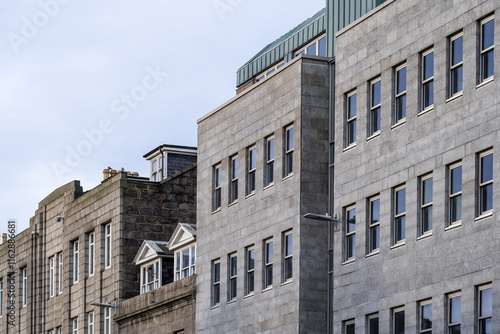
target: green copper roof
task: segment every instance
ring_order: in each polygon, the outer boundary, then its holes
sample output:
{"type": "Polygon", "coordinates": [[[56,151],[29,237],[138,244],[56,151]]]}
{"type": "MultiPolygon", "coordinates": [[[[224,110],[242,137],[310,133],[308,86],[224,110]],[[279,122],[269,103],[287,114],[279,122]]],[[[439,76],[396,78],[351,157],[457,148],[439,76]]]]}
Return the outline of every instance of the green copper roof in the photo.
{"type": "Polygon", "coordinates": [[[275,41],[269,44],[253,57],[237,71],[237,86],[244,84],[254,76],[284,58],[290,57],[284,61],[289,61],[292,57],[290,53],[326,30],[326,7],[310,18],[306,20],[290,31],[275,41]]]}

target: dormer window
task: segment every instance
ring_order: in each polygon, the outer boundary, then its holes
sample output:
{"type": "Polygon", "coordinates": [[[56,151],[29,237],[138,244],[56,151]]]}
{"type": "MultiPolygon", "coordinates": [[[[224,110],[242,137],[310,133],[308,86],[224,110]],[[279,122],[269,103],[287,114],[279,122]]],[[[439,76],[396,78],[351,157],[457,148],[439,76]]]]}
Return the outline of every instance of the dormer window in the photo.
{"type": "Polygon", "coordinates": [[[143,294],[159,288],[166,284],[173,282],[173,254],[168,249],[168,243],[164,241],[160,241],[144,240],[133,262],[140,267],[140,293],[143,294]]]}
{"type": "Polygon", "coordinates": [[[163,156],[160,156],[154,160],[151,161],[151,181],[161,181],[163,178],[163,156]]]}
{"type": "Polygon", "coordinates": [[[174,263],[175,281],[177,281],[192,275],[196,273],[195,267],[196,251],[196,225],[183,223],[179,223],[174,231],[168,243],[169,250],[174,252],[174,263]]]}
{"type": "Polygon", "coordinates": [[[156,260],[158,261],[141,266],[141,294],[143,294],[158,288],[161,286],[161,281],[160,277],[161,267],[160,265],[161,259],[156,260]]]}
{"type": "Polygon", "coordinates": [[[175,252],[175,279],[176,281],[189,276],[193,275],[195,272],[195,250],[196,248],[193,244],[193,246],[185,248],[175,252]]]}
{"type": "Polygon", "coordinates": [[[322,56],[325,57],[326,55],[326,35],[321,35],[316,39],[300,49],[298,49],[295,53],[295,57],[297,57],[303,54],[322,56]]]}

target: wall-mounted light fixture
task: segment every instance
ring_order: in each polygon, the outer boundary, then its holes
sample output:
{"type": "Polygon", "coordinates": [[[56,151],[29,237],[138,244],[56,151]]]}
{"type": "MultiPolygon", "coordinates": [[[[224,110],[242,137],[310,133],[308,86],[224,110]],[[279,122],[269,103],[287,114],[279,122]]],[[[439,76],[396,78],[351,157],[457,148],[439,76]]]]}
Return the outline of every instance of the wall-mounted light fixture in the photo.
{"type": "Polygon", "coordinates": [[[318,220],[326,221],[330,221],[334,223],[334,230],[337,231],[339,230],[340,225],[339,218],[337,213],[334,213],[333,217],[327,214],[323,215],[311,213],[306,213],[304,216],[304,218],[308,218],[318,220]]]}
{"type": "Polygon", "coordinates": [[[117,306],[116,307],[116,302],[113,302],[113,304],[106,303],[92,302],[91,301],[90,305],[95,306],[97,306],[105,308],[112,308],[114,312],[114,314],[116,314],[116,310],[117,306]]]}

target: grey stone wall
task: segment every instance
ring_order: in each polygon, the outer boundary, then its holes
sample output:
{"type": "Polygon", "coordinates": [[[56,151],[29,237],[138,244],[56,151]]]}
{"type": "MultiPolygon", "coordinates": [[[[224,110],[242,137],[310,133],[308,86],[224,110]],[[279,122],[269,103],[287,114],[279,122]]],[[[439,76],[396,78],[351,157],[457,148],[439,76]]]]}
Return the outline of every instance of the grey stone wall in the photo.
{"type": "Polygon", "coordinates": [[[326,305],[326,266],[327,262],[326,225],[301,217],[307,212],[325,213],[327,209],[328,117],[328,63],[323,57],[303,57],[289,63],[279,72],[229,101],[198,121],[198,173],[197,278],[196,329],[198,333],[301,333],[324,332],[326,305]],[[283,232],[293,230],[293,280],[282,284],[283,246],[283,232]],[[264,240],[271,237],[274,243],[273,280],[272,289],[263,290],[264,240]],[[264,153],[266,137],[275,135],[274,184],[264,186],[264,153]],[[292,123],[294,127],[294,170],[292,176],[284,177],[284,158],[285,128],[292,123]],[[255,292],[245,297],[245,253],[248,246],[255,247],[255,292]],[[211,304],[211,262],[220,258],[221,268],[221,301],[215,308],[211,304]],[[247,171],[247,148],[256,145],[256,191],[249,196],[246,191],[247,171]],[[236,252],[238,261],[237,274],[237,295],[236,300],[228,301],[228,255],[236,252]],[[229,175],[230,158],[236,154],[239,160],[238,179],[238,201],[229,204],[229,175]],[[220,162],[222,169],[222,206],[213,213],[213,167],[220,162]]]}
{"type": "Polygon", "coordinates": [[[176,154],[178,153],[167,152],[167,177],[172,175],[196,163],[197,159],[196,155],[176,154]]]}
{"type": "MultiPolygon", "coordinates": [[[[499,182],[500,156],[498,151],[500,130],[499,84],[497,80],[478,86],[478,70],[479,20],[492,13],[500,14],[498,1],[427,1],[389,1],[337,34],[335,102],[335,169],[334,194],[335,212],[342,212],[347,205],[356,204],[356,256],[353,262],[343,263],[345,227],[335,233],[334,284],[334,333],[342,333],[343,321],[354,319],[356,332],[365,332],[367,315],[378,312],[381,333],[389,333],[391,326],[391,308],[405,306],[405,327],[408,332],[416,332],[418,324],[418,301],[432,299],[433,331],[444,332],[447,325],[447,293],[462,292],[462,332],[473,333],[477,322],[476,287],[482,284],[493,282],[493,331],[500,329],[500,284],[499,280],[500,222],[497,212],[500,202],[499,182]],[[477,220],[478,153],[490,148],[494,150],[494,176],[493,215],[477,220]],[[448,38],[463,29],[464,63],[463,96],[447,100],[448,75],[447,68],[449,53],[448,38]],[[463,165],[462,223],[458,228],[446,229],[448,165],[461,160],[463,165]],[[426,113],[419,113],[420,52],[434,46],[434,108],[426,113]],[[431,235],[421,238],[418,233],[419,205],[419,176],[433,172],[433,227],[431,235]],[[404,245],[392,248],[393,187],[406,184],[406,237],[404,245]],[[367,140],[369,80],[380,75],[382,80],[382,111],[380,135],[367,140]],[[394,127],[390,116],[394,111],[394,67],[407,62],[407,113],[405,122],[394,127]],[[368,255],[368,197],[378,194],[381,203],[380,248],[378,254],[368,255]],[[357,141],[355,147],[344,151],[346,93],[357,88],[357,141]]],[[[495,52],[495,77],[500,76],[500,54],[495,52]]],[[[500,27],[497,20],[495,27],[495,41],[498,46],[500,27]]]]}

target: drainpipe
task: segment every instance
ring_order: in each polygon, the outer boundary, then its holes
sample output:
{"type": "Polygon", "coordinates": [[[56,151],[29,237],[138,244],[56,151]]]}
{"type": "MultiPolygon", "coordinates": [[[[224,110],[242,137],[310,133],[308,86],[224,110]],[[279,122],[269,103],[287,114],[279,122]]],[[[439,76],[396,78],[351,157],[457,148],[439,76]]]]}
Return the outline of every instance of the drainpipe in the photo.
{"type": "MultiPolygon", "coordinates": [[[[335,130],[335,57],[329,63],[330,74],[329,105],[329,157],[328,180],[328,211],[331,216],[334,216],[333,192],[334,180],[334,152],[335,130]]],[[[327,334],[333,334],[333,286],[334,282],[333,262],[334,230],[333,221],[329,221],[328,226],[328,273],[327,316],[327,334]]]]}

